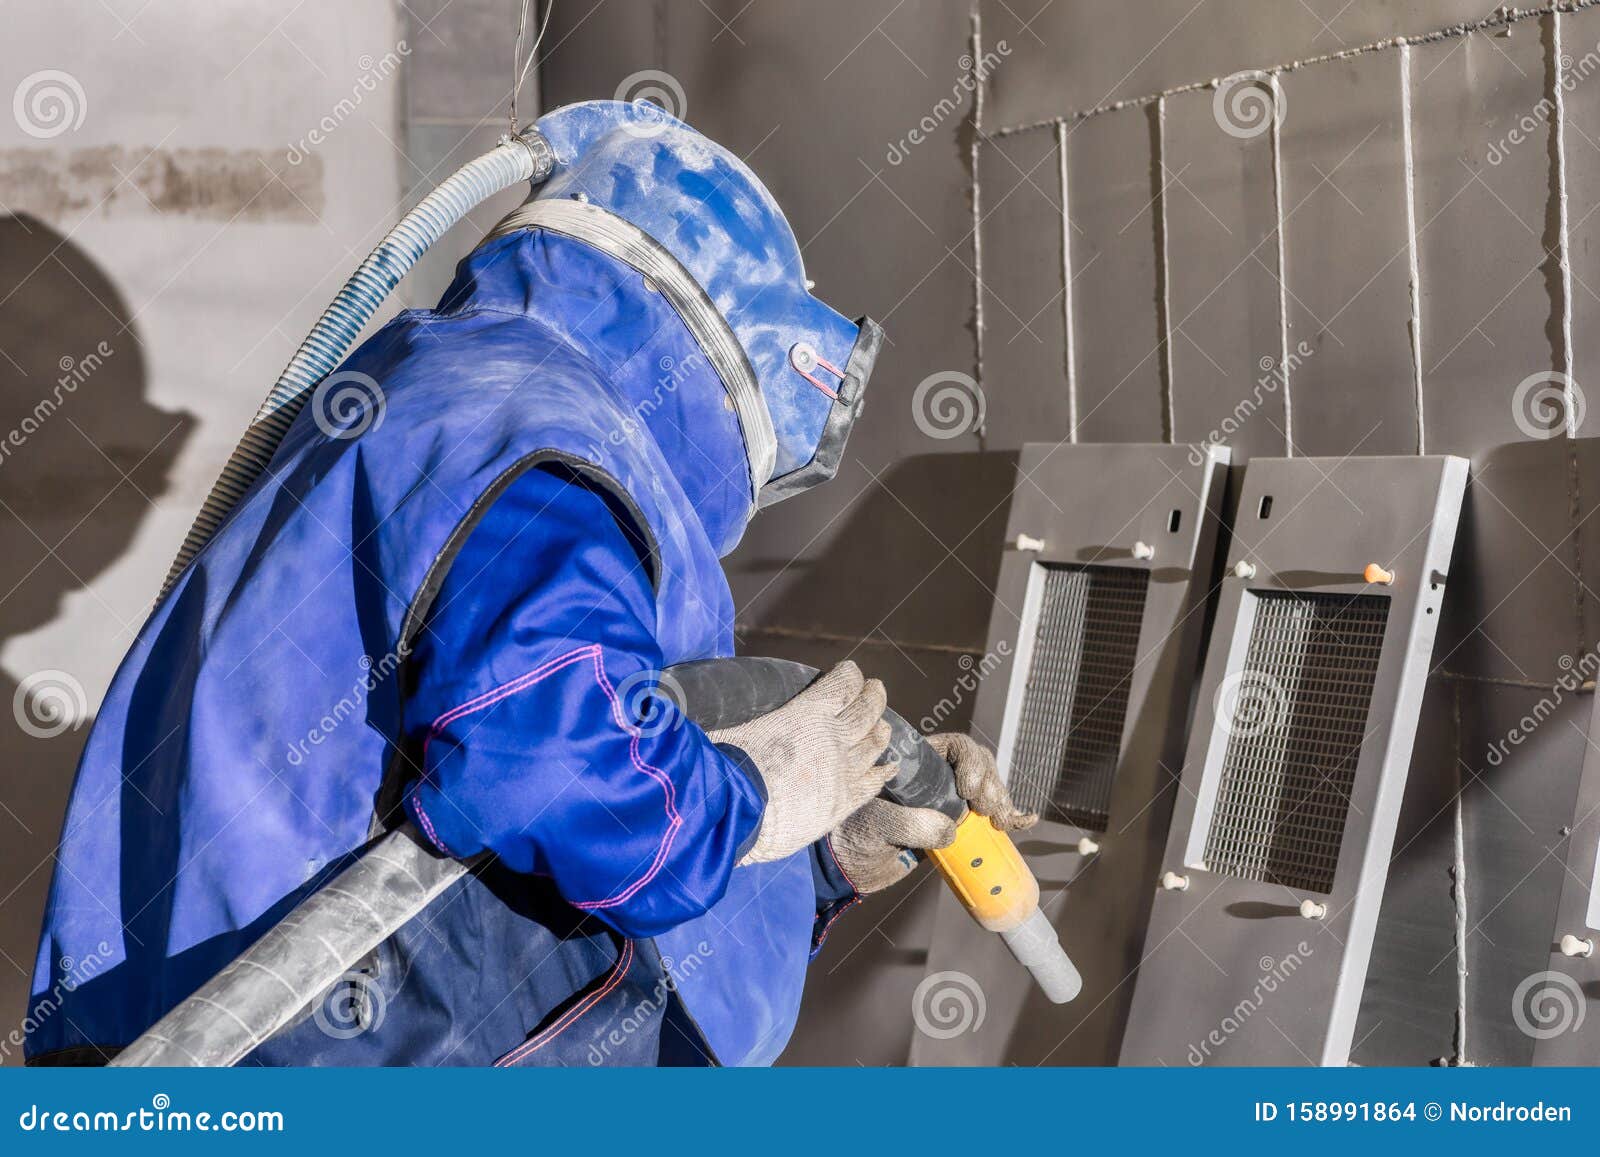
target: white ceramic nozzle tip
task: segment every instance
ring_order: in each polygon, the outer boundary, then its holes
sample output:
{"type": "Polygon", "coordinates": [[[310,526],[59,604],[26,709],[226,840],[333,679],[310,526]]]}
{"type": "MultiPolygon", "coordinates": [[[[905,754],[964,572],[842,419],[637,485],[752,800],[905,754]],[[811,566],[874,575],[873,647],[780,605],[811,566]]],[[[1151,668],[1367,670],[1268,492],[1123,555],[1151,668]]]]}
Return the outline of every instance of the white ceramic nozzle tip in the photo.
{"type": "Polygon", "coordinates": [[[1578,937],[1569,933],[1562,936],[1559,944],[1560,950],[1567,957],[1588,957],[1593,953],[1594,944],[1592,939],[1578,937]]]}
{"type": "Polygon", "coordinates": [[[1051,1003],[1063,1004],[1075,998],[1082,989],[1082,977],[1061,945],[1052,924],[1041,910],[1035,909],[1026,921],[1018,927],[1000,933],[1002,939],[1015,958],[1027,969],[1051,1003]]]}

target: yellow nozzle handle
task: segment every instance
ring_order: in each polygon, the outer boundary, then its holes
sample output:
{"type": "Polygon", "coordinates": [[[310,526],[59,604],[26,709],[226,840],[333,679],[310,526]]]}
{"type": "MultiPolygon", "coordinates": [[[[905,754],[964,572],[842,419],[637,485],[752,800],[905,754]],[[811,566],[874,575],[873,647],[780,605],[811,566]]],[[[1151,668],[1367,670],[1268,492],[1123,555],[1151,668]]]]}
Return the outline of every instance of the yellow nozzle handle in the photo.
{"type": "Polygon", "coordinates": [[[1002,932],[1021,925],[1038,906],[1040,894],[1037,882],[1007,833],[997,830],[987,818],[970,810],[958,825],[955,842],[945,848],[928,851],[948,885],[979,924],[990,931],[1002,932]]]}
{"type": "Polygon", "coordinates": [[[951,890],[981,927],[1001,935],[1013,955],[1029,970],[1049,999],[1058,1004],[1072,1000],[1081,989],[1082,980],[1039,906],[1039,884],[1007,833],[996,829],[988,819],[970,810],[959,824],[955,841],[947,847],[928,851],[951,890]]]}

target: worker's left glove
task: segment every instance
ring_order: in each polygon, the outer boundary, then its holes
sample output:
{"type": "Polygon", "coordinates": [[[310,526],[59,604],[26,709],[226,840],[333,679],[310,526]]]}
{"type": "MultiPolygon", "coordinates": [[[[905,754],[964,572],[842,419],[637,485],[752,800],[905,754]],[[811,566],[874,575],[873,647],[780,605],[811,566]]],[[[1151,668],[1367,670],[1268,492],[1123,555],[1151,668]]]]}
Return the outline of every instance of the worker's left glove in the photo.
{"type": "Polygon", "coordinates": [[[988,818],[997,829],[1008,832],[1032,827],[1038,820],[1038,814],[1021,811],[1015,804],[999,774],[995,754],[965,733],[952,732],[929,735],[925,741],[954,769],[957,791],[973,811],[988,818]]]}
{"type": "MultiPolygon", "coordinates": [[[[857,892],[864,895],[883,890],[905,878],[917,864],[916,852],[949,846],[955,840],[957,824],[937,810],[904,806],[876,797],[847,818],[828,838],[835,861],[857,892]]],[[[958,793],[973,811],[988,818],[1001,831],[1015,831],[1034,825],[1039,816],[1018,810],[1000,778],[993,753],[963,733],[939,733],[925,740],[954,769],[958,793]]]]}

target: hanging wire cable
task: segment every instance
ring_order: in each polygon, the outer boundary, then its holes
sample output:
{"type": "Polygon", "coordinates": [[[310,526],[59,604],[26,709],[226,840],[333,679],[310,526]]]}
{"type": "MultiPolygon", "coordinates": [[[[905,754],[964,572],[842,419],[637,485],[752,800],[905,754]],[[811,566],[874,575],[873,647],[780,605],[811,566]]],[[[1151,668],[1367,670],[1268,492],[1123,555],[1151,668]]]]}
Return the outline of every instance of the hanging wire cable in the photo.
{"type": "Polygon", "coordinates": [[[549,25],[555,0],[547,0],[543,17],[534,43],[524,60],[522,48],[531,0],[521,0],[514,46],[513,73],[513,84],[511,92],[509,116],[511,136],[516,137],[520,129],[518,110],[519,93],[534,62],[549,25]]]}

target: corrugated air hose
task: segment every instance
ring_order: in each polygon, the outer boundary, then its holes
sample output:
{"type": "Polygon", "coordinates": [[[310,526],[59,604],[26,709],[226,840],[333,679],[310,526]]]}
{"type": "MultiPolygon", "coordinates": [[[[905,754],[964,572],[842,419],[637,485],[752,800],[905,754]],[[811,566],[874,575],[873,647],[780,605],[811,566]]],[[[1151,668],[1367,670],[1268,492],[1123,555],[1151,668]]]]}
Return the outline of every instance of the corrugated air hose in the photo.
{"type": "Polygon", "coordinates": [[[161,587],[163,599],[265,470],[292,423],[322,380],[344,360],[360,333],[399,282],[429,248],[470,211],[495,194],[523,181],[539,182],[547,178],[556,163],[553,151],[541,134],[532,129],[504,138],[496,148],[464,165],[435,188],[391,229],[340,290],[284,369],[227,462],[197,516],[161,587]]]}

